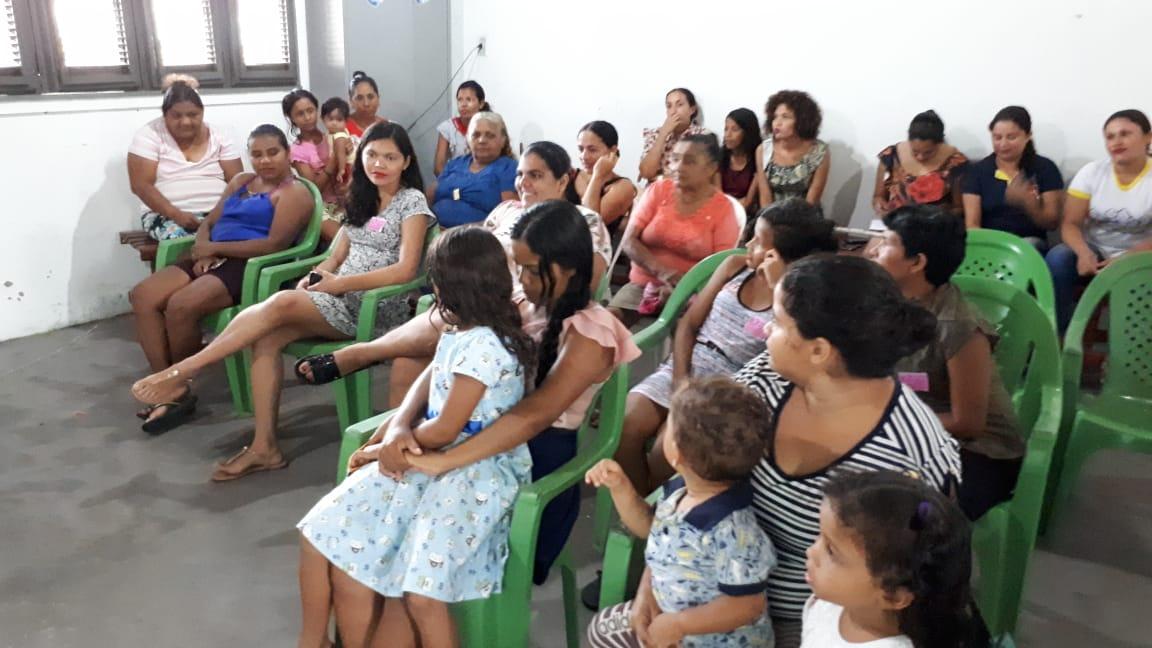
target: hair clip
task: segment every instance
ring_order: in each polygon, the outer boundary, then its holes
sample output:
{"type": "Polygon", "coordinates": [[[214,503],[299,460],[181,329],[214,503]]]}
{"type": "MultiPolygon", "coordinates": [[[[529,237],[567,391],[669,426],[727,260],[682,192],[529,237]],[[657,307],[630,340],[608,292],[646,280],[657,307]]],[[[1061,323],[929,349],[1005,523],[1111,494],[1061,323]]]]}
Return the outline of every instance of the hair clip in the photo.
{"type": "Polygon", "coordinates": [[[917,506],[910,523],[911,530],[919,531],[924,529],[928,520],[932,513],[932,504],[926,500],[922,500],[917,506]]]}

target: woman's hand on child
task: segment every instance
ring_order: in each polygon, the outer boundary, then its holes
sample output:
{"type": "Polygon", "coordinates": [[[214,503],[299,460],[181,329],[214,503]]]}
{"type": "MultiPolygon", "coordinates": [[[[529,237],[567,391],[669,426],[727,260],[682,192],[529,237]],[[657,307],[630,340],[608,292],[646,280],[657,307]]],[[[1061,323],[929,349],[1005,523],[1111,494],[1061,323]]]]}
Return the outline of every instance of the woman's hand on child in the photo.
{"type": "Polygon", "coordinates": [[[671,648],[678,647],[685,635],[679,624],[679,616],[674,613],[663,613],[655,616],[647,628],[648,640],[641,645],[653,648],[671,648]]]}
{"type": "Polygon", "coordinates": [[[626,486],[630,487],[631,483],[621,467],[616,461],[609,459],[603,459],[586,472],[585,481],[594,487],[605,487],[612,491],[626,486]]]}
{"type": "Polygon", "coordinates": [[[407,455],[406,457],[411,468],[417,471],[432,477],[437,477],[455,468],[450,458],[444,452],[437,451],[414,455],[407,455]]]}
{"type": "Polygon", "coordinates": [[[422,454],[423,450],[415,438],[410,427],[398,421],[395,416],[390,421],[377,455],[380,473],[398,479],[411,467],[408,456],[422,454]]]}
{"type": "Polygon", "coordinates": [[[382,444],[371,444],[363,447],[354,452],[349,458],[347,469],[347,474],[350,474],[367,464],[377,460],[380,448],[382,444]]]}

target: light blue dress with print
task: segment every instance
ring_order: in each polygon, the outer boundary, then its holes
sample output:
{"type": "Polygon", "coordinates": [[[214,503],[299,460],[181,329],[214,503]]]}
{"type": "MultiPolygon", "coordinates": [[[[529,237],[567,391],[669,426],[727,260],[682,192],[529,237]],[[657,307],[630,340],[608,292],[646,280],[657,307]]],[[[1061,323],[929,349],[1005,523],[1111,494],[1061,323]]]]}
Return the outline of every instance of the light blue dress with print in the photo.
{"type": "MultiPolygon", "coordinates": [[[[298,525],[303,535],[337,568],[385,597],[400,597],[405,591],[448,602],[485,598],[500,591],[508,548],[507,543],[512,507],[520,486],[530,482],[531,459],[525,444],[514,449],[433,478],[411,470],[400,481],[381,475],[374,462],[357,470],[313,507],[298,525]]],[[[433,417],[442,409],[455,374],[480,380],[488,388],[467,425],[452,446],[481,431],[519,401],[524,393],[524,370],[491,329],[478,327],[464,331],[446,332],[441,338],[433,361],[428,410],[433,417]]]]}

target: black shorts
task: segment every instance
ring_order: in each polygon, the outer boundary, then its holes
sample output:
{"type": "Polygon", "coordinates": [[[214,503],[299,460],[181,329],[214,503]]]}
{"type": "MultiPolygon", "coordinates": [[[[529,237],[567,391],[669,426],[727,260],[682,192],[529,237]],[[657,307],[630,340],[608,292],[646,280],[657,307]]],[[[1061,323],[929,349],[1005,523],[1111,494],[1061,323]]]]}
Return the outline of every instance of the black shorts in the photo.
{"type": "MultiPolygon", "coordinates": [[[[225,260],[223,264],[207,272],[203,276],[214,276],[223,283],[231,298],[233,306],[240,303],[244,276],[247,260],[230,258],[225,260]]],[[[196,262],[190,259],[186,259],[176,263],[174,267],[178,267],[186,273],[191,280],[196,280],[196,276],[193,269],[196,262]]]]}

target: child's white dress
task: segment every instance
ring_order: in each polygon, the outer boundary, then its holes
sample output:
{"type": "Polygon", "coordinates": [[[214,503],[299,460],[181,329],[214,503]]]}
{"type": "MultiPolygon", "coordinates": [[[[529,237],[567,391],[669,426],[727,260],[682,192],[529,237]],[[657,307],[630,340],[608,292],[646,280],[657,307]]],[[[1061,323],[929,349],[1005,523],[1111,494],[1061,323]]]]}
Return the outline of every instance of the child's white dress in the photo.
{"type": "MultiPolygon", "coordinates": [[[[386,597],[397,597],[408,591],[446,602],[485,598],[500,591],[508,551],[507,542],[512,506],[520,487],[530,481],[531,459],[526,446],[522,446],[434,478],[410,470],[400,482],[380,474],[375,462],[360,468],[315,505],[297,526],[306,538],[337,568],[386,597]]],[[[444,405],[454,374],[471,377],[487,385],[487,391],[453,445],[481,431],[519,401],[524,394],[524,370],[491,329],[479,327],[460,332],[446,332],[440,340],[433,363],[428,414],[434,417],[444,405]]]]}

